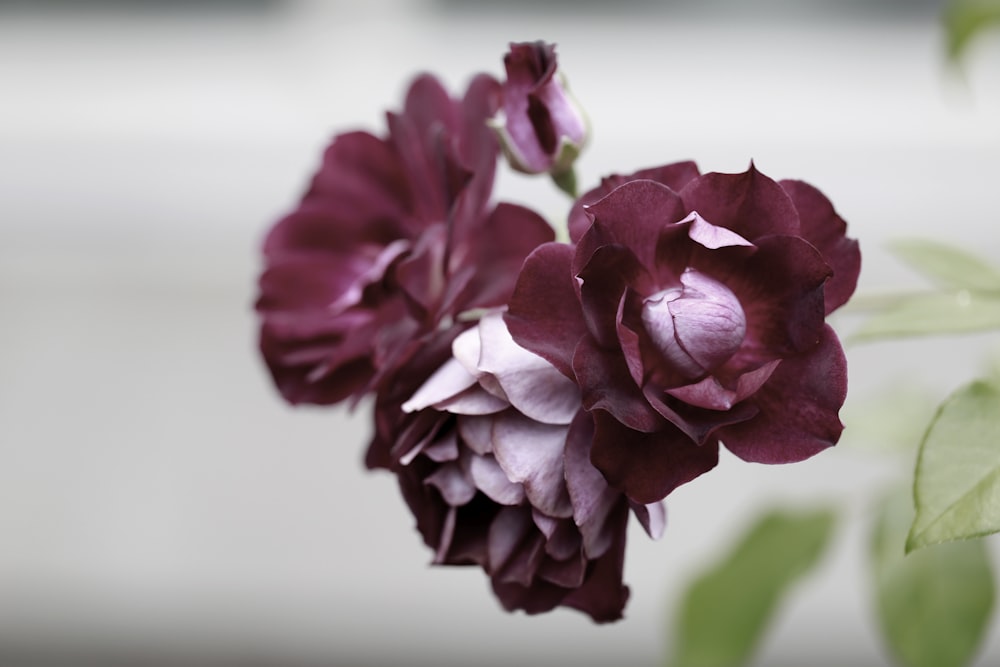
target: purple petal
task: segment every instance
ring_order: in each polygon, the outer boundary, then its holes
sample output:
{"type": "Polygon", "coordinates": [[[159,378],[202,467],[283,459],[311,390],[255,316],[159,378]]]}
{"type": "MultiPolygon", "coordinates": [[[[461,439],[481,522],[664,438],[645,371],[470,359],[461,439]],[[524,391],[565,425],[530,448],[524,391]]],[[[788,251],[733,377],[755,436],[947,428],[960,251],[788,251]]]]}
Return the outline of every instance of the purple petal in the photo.
{"type": "Polygon", "coordinates": [[[640,265],[648,268],[654,266],[657,240],[663,227],[676,223],[685,217],[687,213],[680,197],[667,186],[648,180],[639,180],[625,183],[586,209],[600,225],[600,232],[593,227],[581,237],[574,267],[578,272],[589,260],[598,247],[611,244],[623,245],[635,253],[640,265]]]}
{"type": "Polygon", "coordinates": [[[687,211],[695,211],[714,225],[727,228],[754,243],[761,236],[775,234],[798,235],[800,230],[799,216],[791,199],[780,185],[760,172],[752,164],[747,172],[736,174],[710,173],[688,183],[680,194],[687,211]]]}
{"type": "Polygon", "coordinates": [[[788,356],[812,348],[820,338],[824,319],[824,284],[831,270],[817,250],[803,239],[786,236],[772,236],[757,239],[758,252],[747,258],[743,267],[745,271],[728,284],[738,294],[747,319],[747,338],[749,346],[766,350],[778,357],[788,356]]]}
{"type": "Polygon", "coordinates": [[[644,505],[634,503],[630,503],[633,511],[643,528],[652,539],[656,540],[663,536],[666,525],[666,508],[663,502],[658,502],[644,505]]]}
{"type": "Polygon", "coordinates": [[[605,245],[596,249],[578,275],[581,280],[580,295],[583,312],[589,331],[602,347],[611,347],[617,344],[618,315],[621,303],[629,286],[639,286],[640,292],[651,280],[630,249],[619,245],[605,245]]]}
{"type": "Polygon", "coordinates": [[[601,472],[594,467],[589,458],[594,430],[592,414],[581,411],[571,426],[567,438],[564,460],[566,483],[573,507],[573,517],[583,540],[583,549],[588,558],[596,558],[605,553],[612,544],[615,534],[608,522],[608,518],[621,499],[621,493],[610,488],[601,472]]]}
{"type": "Polygon", "coordinates": [[[590,461],[602,472],[610,485],[621,490],[635,503],[648,504],[661,500],[676,488],[715,467],[718,460],[718,444],[713,440],[699,446],[678,429],[668,425],[658,432],[644,433],[627,428],[609,414],[602,411],[594,411],[595,431],[590,461]]]}
{"type": "Polygon", "coordinates": [[[628,504],[621,501],[608,521],[614,528],[613,546],[600,558],[591,565],[586,580],[583,585],[573,591],[563,600],[563,604],[587,613],[598,623],[612,622],[621,618],[623,609],[629,597],[629,590],[622,582],[628,510],[628,504]]]}
{"type": "Polygon", "coordinates": [[[583,583],[586,574],[587,562],[586,557],[578,550],[565,559],[546,558],[541,564],[537,573],[539,578],[567,589],[575,589],[583,583]]]}
{"type": "Polygon", "coordinates": [[[530,516],[530,511],[521,505],[517,507],[503,507],[492,521],[489,531],[488,544],[489,571],[493,577],[501,581],[518,583],[526,586],[530,584],[544,553],[542,541],[537,534],[533,535],[534,529],[530,516]]]}
{"type": "Polygon", "coordinates": [[[580,337],[585,335],[586,329],[576,292],[574,278],[570,272],[573,248],[565,244],[549,243],[541,246],[531,253],[525,261],[504,319],[513,338],[518,344],[550,362],[567,377],[574,379],[572,367],[573,352],[580,337]]]}
{"type": "Polygon", "coordinates": [[[460,466],[456,463],[440,465],[436,471],[426,478],[425,483],[437,488],[445,502],[452,507],[457,507],[468,503],[475,496],[476,488],[465,475],[460,466]]]}
{"type": "Polygon", "coordinates": [[[588,337],[584,337],[577,346],[573,367],[582,391],[582,403],[587,410],[606,410],[631,428],[643,431],[654,431],[662,427],[663,419],[649,404],[640,388],[636,386],[628,367],[620,352],[605,350],[599,347],[588,337]]]}
{"type": "Polygon", "coordinates": [[[516,279],[526,257],[537,247],[554,240],[554,233],[550,225],[540,216],[530,209],[506,203],[499,203],[485,222],[477,225],[473,236],[469,241],[467,250],[470,254],[463,261],[475,271],[462,293],[457,299],[458,310],[499,307],[507,304],[514,288],[516,279]]]}
{"type": "Polygon", "coordinates": [[[846,237],[847,225],[834,209],[831,203],[819,190],[802,181],[784,180],[779,183],[789,195],[797,208],[801,221],[801,235],[816,247],[833,270],[833,275],[825,286],[826,315],[845,303],[855,290],[860,270],[861,259],[858,241],[846,237]]]}
{"type": "Polygon", "coordinates": [[[664,184],[677,193],[689,182],[700,175],[697,166],[694,162],[686,161],[638,171],[633,174],[623,176],[615,174],[603,178],[599,186],[585,193],[574,203],[569,216],[569,226],[570,238],[574,243],[579,241],[592,223],[592,217],[585,212],[585,206],[592,205],[621,185],[632,180],[651,180],[664,184]]]}
{"type": "Polygon", "coordinates": [[[503,394],[518,411],[538,422],[568,425],[580,407],[580,392],[577,386],[542,358],[516,344],[509,332],[500,313],[490,313],[481,318],[478,331],[482,342],[478,370],[492,375],[499,384],[503,394]]]}
{"type": "Polygon", "coordinates": [[[819,343],[814,350],[781,362],[768,381],[750,400],[759,408],[760,412],[753,420],[721,428],[717,434],[729,450],[744,460],[765,463],[788,463],[806,459],[837,443],[843,427],[837,414],[846,397],[847,380],[846,359],[836,335],[829,326],[825,326],[819,343]]]}

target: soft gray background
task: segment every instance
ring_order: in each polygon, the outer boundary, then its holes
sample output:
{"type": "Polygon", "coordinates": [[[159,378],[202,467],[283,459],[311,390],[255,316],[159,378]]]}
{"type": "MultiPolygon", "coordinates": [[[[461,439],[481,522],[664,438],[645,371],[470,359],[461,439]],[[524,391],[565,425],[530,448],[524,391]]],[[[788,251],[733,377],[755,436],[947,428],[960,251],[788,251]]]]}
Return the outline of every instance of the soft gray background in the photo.
{"type": "MultiPolygon", "coordinates": [[[[456,90],[477,69],[501,74],[501,56],[510,40],[554,40],[574,91],[591,115],[596,135],[579,168],[582,184],[603,174],[694,157],[706,171],[742,171],[752,159],[769,176],[807,179],[828,193],[864,245],[863,292],[917,284],[881,247],[890,237],[916,234],[951,239],[996,258],[1000,249],[996,196],[1000,163],[1000,50],[995,41],[977,45],[961,77],[946,69],[934,2],[603,3],[369,0],[364,3],[309,0],[198,3],[58,2],[0,4],[0,664],[505,665],[655,665],[666,655],[671,604],[689,576],[714,560],[756,513],[779,502],[808,507],[832,500],[845,509],[835,549],[788,602],[758,655],[758,666],[888,665],[874,628],[864,556],[870,504],[884,484],[907,474],[911,457],[871,453],[857,438],[795,467],[765,468],[725,457],[717,470],[671,496],[667,535],[653,544],[633,525],[625,574],[634,591],[624,622],[604,628],[569,610],[535,618],[501,613],[479,570],[434,569],[389,475],[364,473],[360,462],[367,434],[366,411],[289,409],[277,398],[256,355],[253,304],[258,242],[272,220],[293,204],[332,132],[362,127],[381,131],[384,108],[397,105],[407,80],[418,68],[436,71],[456,90]]],[[[975,372],[991,348],[988,336],[851,347],[852,409],[887,391],[922,382],[939,396],[975,372]]],[[[567,205],[546,183],[503,174],[499,194],[561,216],[567,205]]],[[[978,665],[1000,663],[1000,634],[995,627],[978,665]]]]}

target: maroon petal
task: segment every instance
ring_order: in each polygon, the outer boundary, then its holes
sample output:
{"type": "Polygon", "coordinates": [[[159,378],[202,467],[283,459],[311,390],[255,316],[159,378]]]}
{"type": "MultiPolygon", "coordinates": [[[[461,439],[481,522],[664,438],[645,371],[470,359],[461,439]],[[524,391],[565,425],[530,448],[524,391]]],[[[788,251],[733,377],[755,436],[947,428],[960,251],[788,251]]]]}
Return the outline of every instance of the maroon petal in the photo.
{"type": "Polygon", "coordinates": [[[843,428],[838,412],[846,397],[847,382],[846,359],[836,335],[829,326],[825,326],[818,346],[810,352],[782,361],[765,385],[750,400],[761,410],[754,419],[720,429],[716,434],[728,449],[744,460],[765,463],[786,463],[804,460],[833,445],[838,441],[843,428]]]}
{"type": "Polygon", "coordinates": [[[632,250],[641,265],[650,268],[655,264],[655,250],[659,235],[664,226],[676,223],[685,217],[687,212],[679,195],[666,186],[651,180],[629,181],[586,209],[601,227],[592,226],[580,239],[573,269],[579,272],[598,248],[604,245],[619,244],[632,250]]]}
{"type": "Polygon", "coordinates": [[[746,259],[741,274],[732,277],[728,284],[738,296],[745,312],[747,325],[747,344],[753,349],[763,349],[778,357],[794,355],[815,345],[820,337],[824,319],[824,283],[830,275],[830,268],[816,249],[800,238],[787,236],[772,236],[757,239],[758,251],[746,259]]]}
{"type": "Polygon", "coordinates": [[[710,173],[690,182],[680,193],[687,210],[697,212],[706,220],[715,225],[725,227],[754,243],[759,236],[774,234],[798,235],[800,230],[799,216],[791,199],[779,184],[761,173],[751,164],[749,170],[740,174],[710,173]]]}
{"type": "Polygon", "coordinates": [[[633,512],[648,535],[654,540],[658,539],[662,536],[666,526],[666,508],[663,502],[658,502],[644,505],[634,503],[630,503],[633,512]]]}
{"type": "Polygon", "coordinates": [[[534,250],[527,258],[519,276],[504,319],[511,334],[518,344],[547,360],[566,376],[573,380],[572,360],[577,341],[587,332],[577,296],[573,277],[570,272],[573,250],[571,246],[558,243],[547,243],[534,250]]]}
{"type": "Polygon", "coordinates": [[[577,551],[565,559],[548,558],[543,561],[538,569],[538,578],[568,589],[573,589],[578,587],[583,583],[587,569],[587,559],[578,549],[577,551]]]}
{"type": "Polygon", "coordinates": [[[646,272],[630,249],[619,245],[608,245],[597,248],[578,276],[582,281],[580,288],[580,296],[584,316],[591,334],[602,347],[612,347],[618,345],[617,318],[620,304],[629,286],[641,282],[648,282],[644,279],[646,272]]]}
{"type": "Polygon", "coordinates": [[[588,410],[606,410],[628,427],[641,431],[655,431],[663,426],[663,419],[649,404],[640,388],[635,383],[620,351],[602,349],[587,336],[579,341],[573,361],[573,368],[582,392],[582,404],[588,410]]]}
{"type": "Polygon", "coordinates": [[[846,237],[847,224],[836,212],[831,202],[816,188],[802,181],[784,180],[779,183],[789,195],[797,208],[801,221],[801,235],[816,247],[833,270],[833,275],[825,285],[826,314],[846,303],[855,290],[860,271],[861,259],[858,241],[846,237]]]}
{"type": "Polygon", "coordinates": [[[480,225],[472,242],[471,255],[457,258],[474,269],[474,274],[460,296],[456,298],[457,310],[490,308],[506,305],[514,288],[516,279],[526,258],[535,248],[554,240],[554,233],[550,225],[540,216],[532,210],[512,204],[500,203],[495,208],[484,225],[480,225]]]}
{"type": "Polygon", "coordinates": [[[593,218],[585,211],[585,206],[592,205],[621,185],[632,180],[652,180],[667,186],[675,192],[679,192],[689,182],[700,175],[697,165],[690,161],[685,161],[641,170],[629,175],[614,174],[603,178],[599,186],[585,193],[574,203],[569,216],[569,227],[570,237],[573,242],[578,242],[590,226],[593,218]]]}
{"type": "Polygon", "coordinates": [[[613,546],[591,566],[584,584],[570,593],[564,600],[563,604],[587,613],[595,622],[602,623],[616,621],[622,617],[622,612],[629,596],[629,588],[622,584],[628,510],[628,504],[621,500],[609,521],[614,527],[613,546]]]}
{"type": "Polygon", "coordinates": [[[352,132],[337,136],[324,152],[323,159],[300,208],[302,212],[320,216],[327,222],[323,230],[312,228],[308,236],[288,237],[290,229],[276,229],[269,235],[264,252],[269,253],[273,248],[292,245],[305,248],[338,247],[328,242],[348,233],[364,238],[386,242],[399,237],[404,231],[403,222],[413,208],[408,179],[399,155],[391,144],[366,132],[352,132]]]}
{"type": "Polygon", "coordinates": [[[602,411],[594,411],[595,431],[590,461],[602,472],[610,485],[623,491],[634,502],[646,505],[661,500],[677,487],[712,469],[718,462],[718,441],[712,440],[698,446],[685,434],[669,425],[656,432],[644,433],[627,428],[609,414],[602,411]]]}

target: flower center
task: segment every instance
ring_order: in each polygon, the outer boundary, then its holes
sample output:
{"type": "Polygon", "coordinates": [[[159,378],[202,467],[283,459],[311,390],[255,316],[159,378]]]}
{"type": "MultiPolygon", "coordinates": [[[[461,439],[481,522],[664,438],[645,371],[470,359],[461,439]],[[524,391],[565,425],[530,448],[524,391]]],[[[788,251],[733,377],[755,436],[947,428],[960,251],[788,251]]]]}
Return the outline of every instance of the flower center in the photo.
{"type": "Polygon", "coordinates": [[[663,357],[684,375],[693,378],[701,376],[721,365],[739,349],[746,332],[746,317],[736,295],[725,285],[693,269],[686,269],[681,277],[682,286],[662,290],[646,298],[642,304],[641,318],[647,333],[663,357]]]}

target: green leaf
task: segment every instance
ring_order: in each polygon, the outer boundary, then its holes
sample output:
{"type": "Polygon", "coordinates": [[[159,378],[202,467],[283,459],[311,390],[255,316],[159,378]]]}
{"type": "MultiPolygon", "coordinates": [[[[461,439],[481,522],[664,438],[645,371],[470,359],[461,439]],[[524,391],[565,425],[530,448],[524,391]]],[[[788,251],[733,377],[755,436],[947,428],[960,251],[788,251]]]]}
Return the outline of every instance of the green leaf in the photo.
{"type": "Polygon", "coordinates": [[[995,292],[1000,291],[1000,270],[982,259],[957,247],[931,240],[917,239],[899,239],[890,244],[890,250],[903,261],[944,288],[956,290],[989,291],[995,292]]]}
{"type": "Polygon", "coordinates": [[[962,667],[971,661],[981,643],[993,609],[995,584],[985,543],[980,540],[938,545],[904,556],[903,544],[912,513],[908,494],[902,491],[893,495],[883,504],[873,533],[871,555],[875,582],[878,619],[886,644],[902,666],[909,667],[962,667]]]}
{"type": "Polygon", "coordinates": [[[972,39],[991,26],[1000,23],[1000,0],[952,0],[946,8],[944,15],[944,23],[947,39],[947,46],[949,57],[953,60],[959,59],[965,51],[972,39]]]}
{"type": "Polygon", "coordinates": [[[942,404],[930,425],[921,444],[913,487],[916,513],[906,544],[908,551],[936,543],[976,537],[1000,531],[1000,386],[992,382],[976,381],[958,390],[942,404]]]}
{"type": "Polygon", "coordinates": [[[724,560],[694,581],[683,599],[678,617],[673,665],[677,667],[725,667],[743,664],[751,657],[782,597],[795,581],[815,565],[827,544],[834,524],[834,515],[830,510],[797,514],[775,511],[763,516],[724,560]]]}
{"type": "Polygon", "coordinates": [[[955,294],[929,293],[901,297],[882,312],[870,318],[851,337],[855,340],[869,340],[895,337],[940,334],[966,333],[1000,328],[1000,297],[975,292],[961,291],[955,294]]]}
{"type": "Polygon", "coordinates": [[[879,390],[863,396],[849,394],[847,402],[841,412],[841,416],[846,426],[842,443],[847,443],[851,446],[860,445],[871,451],[890,452],[915,452],[925,434],[930,415],[934,413],[940,400],[938,395],[908,374],[893,378],[879,386],[879,390]]]}

